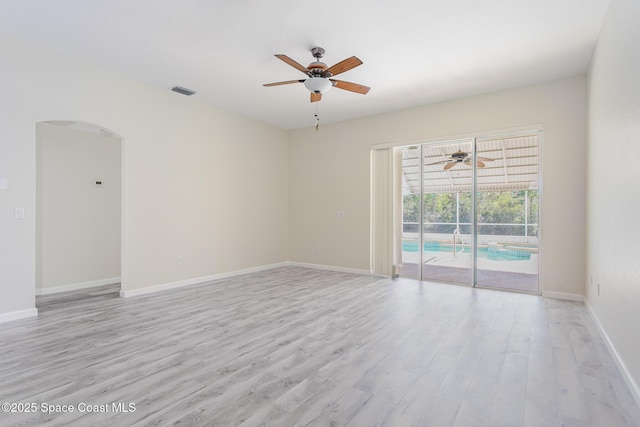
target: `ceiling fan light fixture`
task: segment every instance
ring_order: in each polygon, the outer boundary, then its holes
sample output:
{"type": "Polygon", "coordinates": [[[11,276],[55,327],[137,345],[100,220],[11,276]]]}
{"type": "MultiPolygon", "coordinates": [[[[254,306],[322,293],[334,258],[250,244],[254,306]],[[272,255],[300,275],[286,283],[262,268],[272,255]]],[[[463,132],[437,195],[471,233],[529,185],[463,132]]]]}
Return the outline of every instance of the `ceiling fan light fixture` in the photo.
{"type": "Polygon", "coordinates": [[[312,77],[305,80],[304,83],[305,87],[312,93],[318,93],[322,94],[327,92],[333,85],[329,79],[322,77],[312,77]]]}
{"type": "Polygon", "coordinates": [[[274,56],[304,74],[309,78],[296,80],[292,80],[263,84],[266,87],[285,85],[299,83],[304,83],[305,87],[311,92],[310,99],[310,103],[319,102],[322,98],[322,94],[326,93],[333,85],[339,89],[361,94],[367,94],[370,88],[366,86],[355,83],[333,79],[337,75],[346,72],[362,64],[361,60],[354,56],[352,56],[329,67],[324,63],[320,61],[324,54],[324,48],[316,47],[311,50],[312,54],[316,60],[307,67],[283,54],[277,54],[274,56]]]}

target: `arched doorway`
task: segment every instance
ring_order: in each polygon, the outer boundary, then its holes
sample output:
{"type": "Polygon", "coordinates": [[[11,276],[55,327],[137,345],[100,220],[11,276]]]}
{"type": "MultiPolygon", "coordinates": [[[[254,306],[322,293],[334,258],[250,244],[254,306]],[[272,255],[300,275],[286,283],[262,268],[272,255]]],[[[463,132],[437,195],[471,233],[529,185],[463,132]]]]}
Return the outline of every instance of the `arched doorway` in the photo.
{"type": "Polygon", "coordinates": [[[37,305],[40,310],[49,297],[67,295],[73,299],[119,293],[121,277],[122,179],[122,137],[103,127],[89,123],[74,121],[49,121],[36,123],[36,287],[37,305]]]}

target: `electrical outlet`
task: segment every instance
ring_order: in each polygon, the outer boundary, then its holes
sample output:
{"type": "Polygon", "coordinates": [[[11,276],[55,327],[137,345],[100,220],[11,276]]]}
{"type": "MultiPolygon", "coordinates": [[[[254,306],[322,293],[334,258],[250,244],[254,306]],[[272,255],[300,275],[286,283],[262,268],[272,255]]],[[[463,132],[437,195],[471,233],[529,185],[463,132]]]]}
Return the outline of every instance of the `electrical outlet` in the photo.
{"type": "Polygon", "coordinates": [[[183,257],[181,256],[177,256],[176,261],[177,264],[182,264],[183,262],[183,257]]]}

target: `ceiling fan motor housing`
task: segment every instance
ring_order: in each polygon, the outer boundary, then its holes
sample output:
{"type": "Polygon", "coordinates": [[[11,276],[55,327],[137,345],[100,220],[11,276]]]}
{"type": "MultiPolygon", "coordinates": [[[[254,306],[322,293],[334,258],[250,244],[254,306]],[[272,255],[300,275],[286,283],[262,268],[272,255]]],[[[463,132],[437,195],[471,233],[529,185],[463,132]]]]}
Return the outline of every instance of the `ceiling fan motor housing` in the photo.
{"type": "Polygon", "coordinates": [[[315,47],[311,49],[311,52],[316,61],[313,62],[307,67],[312,76],[317,76],[328,77],[330,76],[323,75],[323,72],[329,67],[324,63],[319,60],[324,57],[325,50],[320,47],[315,47]]]}
{"type": "Polygon", "coordinates": [[[468,153],[463,152],[459,150],[460,151],[454,152],[456,153],[451,154],[451,158],[456,160],[457,161],[461,161],[465,160],[468,156],[468,153]]]}
{"type": "Polygon", "coordinates": [[[323,77],[323,72],[328,68],[326,64],[322,62],[317,61],[309,64],[307,68],[312,76],[323,77]]]}

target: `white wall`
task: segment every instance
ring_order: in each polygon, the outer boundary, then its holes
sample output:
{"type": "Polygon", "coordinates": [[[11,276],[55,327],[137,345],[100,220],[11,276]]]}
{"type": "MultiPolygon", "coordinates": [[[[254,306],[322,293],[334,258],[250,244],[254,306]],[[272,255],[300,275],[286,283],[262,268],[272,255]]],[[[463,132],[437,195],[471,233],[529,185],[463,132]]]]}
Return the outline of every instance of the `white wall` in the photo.
{"type": "Polygon", "coordinates": [[[636,0],[613,0],[603,25],[589,74],[589,105],[587,253],[586,295],[589,303],[609,338],[635,382],[636,398],[639,391],[637,385],[640,380],[640,341],[638,331],[640,320],[640,229],[637,224],[640,217],[640,100],[640,51],[637,44],[640,39],[640,3],[636,0]]]}
{"type": "Polygon", "coordinates": [[[292,131],[289,163],[290,173],[290,253],[293,261],[365,270],[369,270],[370,221],[369,214],[370,188],[370,145],[399,142],[416,142],[426,139],[509,128],[542,123],[544,127],[542,146],[542,222],[543,244],[542,287],[546,291],[583,295],[584,289],[585,161],[586,127],[586,78],[581,76],[567,79],[500,92],[329,125],[322,125],[318,133],[309,128],[292,131]],[[337,210],[345,213],[344,219],[335,218],[337,210]]]}
{"type": "Polygon", "coordinates": [[[37,155],[37,206],[36,281],[36,288],[41,290],[95,283],[119,283],[120,272],[121,220],[121,142],[119,138],[79,130],[55,124],[41,123],[36,127],[37,155]],[[94,180],[100,180],[103,185],[99,187],[94,185],[94,180]]]}
{"type": "Polygon", "coordinates": [[[10,189],[0,191],[0,315],[33,310],[35,298],[35,210],[36,188],[35,123],[52,120],[71,120],[98,124],[123,136],[124,199],[122,287],[125,291],[160,285],[286,261],[288,236],[288,140],[286,132],[200,103],[196,95],[190,98],[165,90],[137,83],[87,64],[0,38],[1,73],[0,88],[0,177],[8,178],[10,189]],[[13,220],[14,207],[25,207],[25,220],[13,220]]]}

